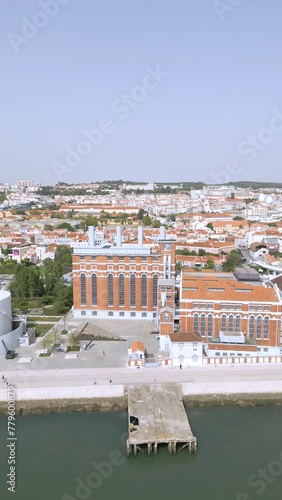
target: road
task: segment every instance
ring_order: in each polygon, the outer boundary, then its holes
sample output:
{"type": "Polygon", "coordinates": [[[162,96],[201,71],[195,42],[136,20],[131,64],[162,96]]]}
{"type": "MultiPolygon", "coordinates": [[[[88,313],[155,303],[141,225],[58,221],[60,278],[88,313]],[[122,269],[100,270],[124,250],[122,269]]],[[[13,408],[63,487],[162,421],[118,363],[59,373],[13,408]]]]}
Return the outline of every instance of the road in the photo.
{"type": "MultiPolygon", "coordinates": [[[[165,367],[155,368],[114,368],[82,369],[78,368],[74,369],[52,370],[14,370],[4,371],[3,375],[7,378],[9,383],[15,385],[18,389],[69,387],[81,387],[92,386],[95,380],[98,385],[108,385],[111,378],[112,384],[121,385],[140,383],[144,384],[157,382],[160,383],[172,382],[179,383],[190,383],[192,384],[238,382],[242,383],[257,382],[282,382],[282,365],[278,364],[271,365],[233,365],[214,365],[191,368],[173,369],[165,367]]],[[[2,375],[0,372],[0,392],[5,384],[1,385],[1,379],[2,375]]]]}

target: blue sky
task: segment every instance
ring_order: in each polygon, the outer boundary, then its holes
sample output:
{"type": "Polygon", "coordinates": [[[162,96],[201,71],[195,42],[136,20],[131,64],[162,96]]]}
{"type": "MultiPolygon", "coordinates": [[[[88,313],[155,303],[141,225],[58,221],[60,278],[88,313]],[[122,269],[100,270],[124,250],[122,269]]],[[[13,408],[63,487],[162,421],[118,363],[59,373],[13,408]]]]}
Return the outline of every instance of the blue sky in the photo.
{"type": "Polygon", "coordinates": [[[2,64],[1,81],[1,144],[0,155],[1,169],[0,182],[13,182],[23,178],[31,178],[47,184],[63,180],[67,182],[84,182],[114,178],[148,181],[203,181],[207,183],[244,180],[281,181],[282,125],[282,32],[281,27],[282,5],[278,0],[221,0],[221,19],[212,0],[102,0],[60,0],[66,5],[59,5],[59,0],[54,0],[58,12],[52,17],[48,14],[38,16],[47,0],[10,0],[2,3],[0,23],[1,38],[0,51],[2,64]],[[66,162],[67,147],[76,152],[80,141],[86,139],[82,132],[97,129],[105,119],[111,132],[103,133],[99,144],[93,145],[71,165],[66,162]],[[161,82],[149,80],[154,89],[144,90],[143,83],[148,71],[154,71],[158,66],[166,75],[161,82]],[[131,94],[131,107],[126,103],[127,112],[113,111],[113,103],[121,100],[131,94]],[[36,29],[27,40],[25,22],[46,24],[36,29]],[[235,162],[236,168],[229,170],[230,162],[235,162]],[[258,138],[250,147],[250,137],[258,138]]]}

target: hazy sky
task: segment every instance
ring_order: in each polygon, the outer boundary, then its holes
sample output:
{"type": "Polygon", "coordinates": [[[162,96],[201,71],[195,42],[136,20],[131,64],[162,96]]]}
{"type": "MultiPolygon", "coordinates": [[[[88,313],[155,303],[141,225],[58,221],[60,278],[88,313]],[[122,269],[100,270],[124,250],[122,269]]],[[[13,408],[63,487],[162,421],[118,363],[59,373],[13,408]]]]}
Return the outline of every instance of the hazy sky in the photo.
{"type": "Polygon", "coordinates": [[[10,0],[1,2],[0,30],[1,34],[0,54],[2,63],[1,80],[1,168],[0,183],[30,178],[44,183],[92,181],[117,178],[146,181],[203,181],[207,183],[244,180],[281,181],[282,133],[282,28],[282,4],[279,0],[42,0],[10,0]]]}

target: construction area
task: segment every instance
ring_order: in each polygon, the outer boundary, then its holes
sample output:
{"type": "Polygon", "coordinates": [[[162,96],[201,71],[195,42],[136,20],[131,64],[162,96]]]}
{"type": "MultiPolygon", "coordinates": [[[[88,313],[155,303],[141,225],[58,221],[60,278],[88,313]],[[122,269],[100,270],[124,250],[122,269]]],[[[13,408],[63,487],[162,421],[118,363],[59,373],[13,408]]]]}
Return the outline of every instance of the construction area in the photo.
{"type": "Polygon", "coordinates": [[[189,452],[196,452],[197,448],[197,438],[193,435],[183,403],[181,386],[177,384],[159,384],[155,383],[150,385],[128,385],[128,426],[129,436],[127,442],[127,455],[137,455],[138,451],[142,452],[147,451],[148,455],[152,453],[157,454],[159,445],[167,445],[169,453],[175,453],[185,449],[189,452]]]}

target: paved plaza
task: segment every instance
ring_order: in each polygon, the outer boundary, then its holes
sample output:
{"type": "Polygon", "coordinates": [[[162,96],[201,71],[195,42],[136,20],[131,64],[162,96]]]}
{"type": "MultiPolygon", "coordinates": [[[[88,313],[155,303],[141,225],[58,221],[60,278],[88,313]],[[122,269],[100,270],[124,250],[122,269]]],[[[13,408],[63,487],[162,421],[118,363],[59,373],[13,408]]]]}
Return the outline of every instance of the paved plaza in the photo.
{"type": "MultiPolygon", "coordinates": [[[[156,357],[159,353],[157,326],[152,322],[139,320],[134,321],[126,320],[105,319],[89,320],[78,320],[68,317],[65,325],[69,331],[73,332],[80,331],[87,322],[96,326],[125,340],[110,340],[102,341],[96,339],[89,350],[84,350],[84,347],[87,343],[86,339],[81,341],[81,351],[77,353],[77,358],[65,358],[66,352],[55,352],[48,358],[38,357],[37,351],[42,350],[42,337],[36,339],[36,343],[31,346],[17,349],[17,357],[12,360],[7,360],[3,357],[0,357],[0,370],[49,369],[88,368],[95,368],[126,367],[127,363],[128,349],[133,341],[139,340],[144,343],[148,353],[156,357]],[[25,360],[32,358],[32,362],[19,362],[20,359],[25,360]]],[[[63,336],[59,334],[64,328],[63,319],[56,325],[56,329],[58,336],[57,341],[66,346],[71,342],[70,336],[63,336]]]]}

